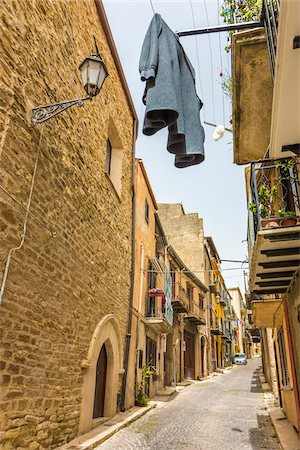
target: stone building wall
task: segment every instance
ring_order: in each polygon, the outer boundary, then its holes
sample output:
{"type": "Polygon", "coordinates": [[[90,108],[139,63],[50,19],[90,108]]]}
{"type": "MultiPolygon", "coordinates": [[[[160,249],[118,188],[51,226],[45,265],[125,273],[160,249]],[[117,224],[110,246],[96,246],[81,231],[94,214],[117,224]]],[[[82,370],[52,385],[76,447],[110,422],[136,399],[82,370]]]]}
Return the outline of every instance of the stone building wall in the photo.
{"type": "Polygon", "coordinates": [[[159,204],[159,216],[168,239],[178,254],[187,265],[204,284],[206,280],[204,269],[204,242],[203,219],[199,218],[198,213],[185,214],[181,204],[159,204]]]}
{"type": "Polygon", "coordinates": [[[5,0],[0,4],[0,47],[1,51],[0,78],[0,247],[1,280],[8,251],[20,243],[34,166],[39,151],[39,156],[25,240],[21,249],[13,253],[2,304],[0,308],[1,350],[1,402],[0,447],[6,450],[18,448],[43,449],[55,448],[77,435],[79,426],[82,387],[84,371],[81,365],[87,354],[92,336],[99,321],[107,314],[113,314],[119,326],[123,346],[126,332],[130,286],[131,244],[131,216],[133,132],[134,113],[130,107],[94,1],[73,0],[69,1],[44,0],[16,2],[5,0]],[[79,76],[78,66],[84,58],[94,52],[93,34],[96,38],[100,52],[108,68],[109,75],[99,95],[81,108],[72,108],[42,125],[37,125],[33,130],[29,126],[31,108],[38,105],[85,96],[79,76]],[[122,189],[119,197],[105,171],[106,146],[108,137],[121,143],[123,156],[122,163],[122,189]]]}

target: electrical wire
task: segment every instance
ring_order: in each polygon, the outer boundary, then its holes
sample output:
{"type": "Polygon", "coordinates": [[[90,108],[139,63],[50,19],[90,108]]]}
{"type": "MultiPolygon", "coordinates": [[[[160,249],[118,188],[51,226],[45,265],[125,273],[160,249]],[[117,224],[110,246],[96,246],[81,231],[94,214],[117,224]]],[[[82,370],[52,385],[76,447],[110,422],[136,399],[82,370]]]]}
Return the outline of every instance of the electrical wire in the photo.
{"type": "MultiPolygon", "coordinates": [[[[217,269],[201,270],[196,270],[194,271],[182,269],[184,270],[182,270],[168,271],[168,273],[183,273],[189,274],[189,273],[193,274],[202,273],[210,273],[215,272],[220,273],[225,271],[244,270],[246,269],[243,267],[236,267],[234,268],[217,269]]],[[[147,273],[152,273],[163,274],[166,272],[162,271],[158,271],[154,269],[144,269],[144,272],[147,273]]]]}
{"type": "Polygon", "coordinates": [[[152,0],[148,0],[150,1],[151,8],[153,12],[154,16],[156,13],[153,6],[152,0]]]}
{"type": "MultiPolygon", "coordinates": [[[[213,66],[213,59],[212,50],[211,37],[209,32],[208,34],[209,50],[210,54],[211,66],[211,89],[212,99],[213,119],[214,123],[216,123],[215,110],[215,102],[214,85],[213,66]]],[[[208,11],[207,7],[206,0],[204,0],[204,5],[207,22],[207,26],[209,27],[209,22],[208,11]]]]}
{"type": "MultiPolygon", "coordinates": [[[[49,227],[39,219],[30,211],[28,211],[28,215],[32,217],[37,223],[48,231],[55,240],[60,243],[60,244],[69,254],[73,256],[74,260],[80,264],[85,270],[96,278],[96,283],[100,284],[100,285],[105,287],[112,292],[111,298],[115,299],[115,291],[107,285],[102,282],[97,281],[99,277],[97,275],[103,273],[103,269],[97,265],[97,267],[101,270],[97,270],[97,273],[95,273],[89,269],[89,267],[83,262],[80,259],[76,254],[76,253],[71,250],[67,247],[63,241],[59,236],[57,232],[49,227]]],[[[26,211],[28,209],[24,205],[17,200],[4,188],[0,184],[0,189],[12,199],[16,203],[23,209],[26,211]]]]}
{"type": "MultiPolygon", "coordinates": [[[[206,111],[205,107],[204,94],[202,82],[200,68],[199,51],[197,38],[196,34],[194,37],[196,50],[197,64],[198,72],[199,84],[200,88],[201,98],[203,105],[203,111],[204,123],[206,120],[206,111]]],[[[196,25],[194,11],[192,0],[189,0],[191,9],[193,23],[194,29],[196,29],[196,25]]]]}
{"type": "MultiPolygon", "coordinates": [[[[219,52],[220,56],[220,66],[222,77],[223,75],[223,62],[221,44],[221,33],[218,33],[219,52]]],[[[223,119],[223,123],[225,127],[225,106],[224,91],[222,86],[221,85],[222,97],[222,105],[223,119]]],[[[218,26],[220,23],[220,7],[219,0],[217,0],[217,16],[218,26]]]]}
{"type": "Polygon", "coordinates": [[[2,303],[7,277],[12,256],[13,253],[21,249],[24,243],[27,230],[27,225],[30,208],[32,199],[33,191],[39,158],[41,150],[41,144],[43,132],[43,127],[42,127],[39,140],[38,147],[32,177],[29,195],[24,219],[22,236],[21,237],[20,244],[16,247],[11,248],[8,254],[5,266],[1,284],[0,293],[0,304],[2,303]]]}

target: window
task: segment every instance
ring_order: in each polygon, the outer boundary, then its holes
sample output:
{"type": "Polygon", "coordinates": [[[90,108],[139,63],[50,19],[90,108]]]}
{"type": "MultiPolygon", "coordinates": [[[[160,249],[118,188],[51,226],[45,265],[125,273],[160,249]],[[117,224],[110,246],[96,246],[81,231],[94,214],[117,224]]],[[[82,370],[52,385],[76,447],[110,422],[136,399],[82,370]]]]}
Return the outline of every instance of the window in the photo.
{"type": "Polygon", "coordinates": [[[204,304],[204,300],[202,295],[200,293],[199,295],[199,309],[202,310],[203,310],[204,304]]]}
{"type": "Polygon", "coordinates": [[[147,335],[146,337],[146,364],[149,365],[156,367],[156,353],[157,347],[155,341],[154,341],[150,338],[147,335]]]}
{"type": "Polygon", "coordinates": [[[145,201],[145,219],[148,224],[149,222],[149,205],[146,198],[145,201]]]}
{"type": "Polygon", "coordinates": [[[173,266],[170,262],[170,268],[172,283],[172,298],[175,299],[176,293],[176,270],[175,266],[173,266]]]}
{"type": "Polygon", "coordinates": [[[139,352],[139,357],[138,359],[139,363],[138,365],[139,369],[142,369],[143,365],[143,350],[140,349],[139,352]]]}
{"type": "Polygon", "coordinates": [[[189,307],[190,311],[193,311],[193,287],[188,283],[186,284],[187,288],[187,295],[189,299],[189,307]]]}
{"type": "Polygon", "coordinates": [[[111,170],[112,154],[112,148],[109,138],[107,141],[106,162],[106,172],[109,176],[111,174],[111,170]]]}
{"type": "MultiPolygon", "coordinates": [[[[146,298],[146,317],[155,317],[156,313],[156,297],[154,296],[149,296],[149,294],[146,298]]],[[[156,282],[157,274],[151,262],[149,260],[148,267],[148,290],[152,289],[156,287],[156,282]]]]}
{"type": "Polygon", "coordinates": [[[281,327],[278,332],[278,340],[279,354],[280,362],[281,374],[282,386],[284,387],[288,387],[289,385],[289,379],[288,368],[286,351],[284,337],[283,328],[281,327]]]}
{"type": "Polygon", "coordinates": [[[112,120],[110,118],[108,129],[108,137],[106,143],[105,169],[106,174],[113,186],[119,197],[121,195],[122,181],[122,173],[123,153],[122,144],[117,131],[112,120]]]}

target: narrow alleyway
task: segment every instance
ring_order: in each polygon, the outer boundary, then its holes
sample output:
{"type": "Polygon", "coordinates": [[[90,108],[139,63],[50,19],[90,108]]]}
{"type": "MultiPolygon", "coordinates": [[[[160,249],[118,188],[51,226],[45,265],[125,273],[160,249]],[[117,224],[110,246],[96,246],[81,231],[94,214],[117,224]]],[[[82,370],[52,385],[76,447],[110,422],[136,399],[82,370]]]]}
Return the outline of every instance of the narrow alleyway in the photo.
{"type": "Polygon", "coordinates": [[[123,430],[97,448],[104,450],[127,450],[132,449],[163,450],[216,450],[280,448],[274,431],[266,414],[263,397],[260,391],[257,376],[257,370],[261,362],[260,359],[248,360],[248,365],[235,367],[228,373],[213,378],[203,382],[197,382],[184,389],[180,393],[173,401],[166,403],[160,403],[158,407],[139,420],[123,430]]]}

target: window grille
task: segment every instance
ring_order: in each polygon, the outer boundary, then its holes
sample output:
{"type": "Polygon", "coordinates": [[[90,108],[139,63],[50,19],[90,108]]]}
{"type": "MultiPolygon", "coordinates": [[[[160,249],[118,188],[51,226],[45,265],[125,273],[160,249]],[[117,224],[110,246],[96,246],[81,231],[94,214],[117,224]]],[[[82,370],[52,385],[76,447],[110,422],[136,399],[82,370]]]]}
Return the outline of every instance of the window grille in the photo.
{"type": "Polygon", "coordinates": [[[281,372],[282,386],[285,387],[289,386],[289,382],[290,382],[288,370],[287,357],[285,343],[284,337],[283,328],[281,327],[278,332],[278,342],[279,352],[280,364],[281,372]]]}
{"type": "Polygon", "coordinates": [[[145,219],[148,224],[149,222],[149,205],[147,200],[145,198],[145,219]]]}
{"type": "Polygon", "coordinates": [[[156,367],[156,353],[157,347],[155,341],[154,341],[150,338],[147,335],[146,340],[146,364],[149,365],[156,367]]]}

